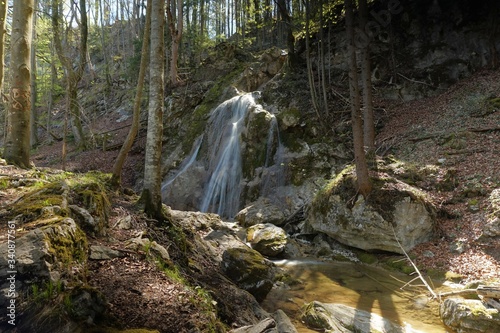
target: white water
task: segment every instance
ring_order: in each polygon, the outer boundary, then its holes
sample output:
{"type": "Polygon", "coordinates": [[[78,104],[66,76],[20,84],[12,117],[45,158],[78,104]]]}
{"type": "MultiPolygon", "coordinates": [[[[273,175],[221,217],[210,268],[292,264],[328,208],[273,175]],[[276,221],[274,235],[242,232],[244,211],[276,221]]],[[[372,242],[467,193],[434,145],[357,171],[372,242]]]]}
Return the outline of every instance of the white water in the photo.
{"type": "MultiPolygon", "coordinates": [[[[188,202],[189,207],[205,212],[214,212],[226,218],[233,218],[242,207],[243,200],[241,196],[245,183],[249,179],[243,179],[241,138],[249,119],[248,115],[255,110],[263,111],[261,107],[256,104],[254,97],[256,93],[250,93],[234,97],[222,103],[211,112],[204,134],[196,139],[191,150],[190,155],[186,157],[175,174],[167,178],[162,185],[162,191],[166,204],[173,203],[173,209],[177,203],[182,206],[182,202],[188,202]]],[[[278,124],[274,115],[270,115],[270,121],[267,133],[265,164],[259,167],[257,174],[260,179],[259,195],[273,198],[279,201],[275,188],[284,185],[284,164],[282,158],[284,148],[279,137],[278,124]]]]}
{"type": "Polygon", "coordinates": [[[172,176],[168,178],[164,182],[161,188],[162,194],[166,191],[170,184],[172,184],[174,181],[176,179],[190,168],[191,165],[193,164],[197,157],[203,140],[203,135],[200,135],[195,141],[193,145],[193,147],[190,154],[181,164],[179,168],[179,171],[172,176]]]}
{"type": "Polygon", "coordinates": [[[206,188],[200,208],[201,212],[206,212],[210,211],[231,218],[235,216],[240,207],[240,201],[242,173],[242,168],[240,138],[241,133],[244,127],[244,122],[250,108],[255,106],[255,100],[251,94],[246,94],[241,96],[237,96],[225,102],[215,109],[210,117],[208,126],[210,128],[208,140],[209,154],[209,172],[211,175],[208,184],[206,188]]]}
{"type": "Polygon", "coordinates": [[[281,141],[279,131],[278,123],[276,117],[273,115],[271,119],[271,123],[268,134],[266,160],[263,168],[261,185],[260,196],[272,197],[280,201],[279,197],[276,193],[272,193],[272,191],[284,185],[285,179],[284,172],[285,166],[284,168],[283,153],[284,147],[281,141]]]}

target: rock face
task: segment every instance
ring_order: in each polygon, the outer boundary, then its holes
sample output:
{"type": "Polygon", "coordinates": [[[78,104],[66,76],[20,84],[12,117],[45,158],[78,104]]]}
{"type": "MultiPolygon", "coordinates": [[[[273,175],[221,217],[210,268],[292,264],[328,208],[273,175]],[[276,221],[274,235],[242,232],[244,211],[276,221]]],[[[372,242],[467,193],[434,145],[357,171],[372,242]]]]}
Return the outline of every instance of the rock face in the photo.
{"type": "Polygon", "coordinates": [[[417,189],[393,179],[381,181],[370,195],[367,201],[360,195],[354,203],[348,201],[357,195],[351,190],[353,185],[348,175],[344,174],[338,177],[316,196],[308,213],[307,221],[314,230],[324,233],[343,244],[369,251],[378,250],[400,253],[402,252],[399,242],[406,251],[412,249],[416,245],[427,240],[431,237],[434,224],[434,218],[432,210],[417,189]]]}
{"type": "Polygon", "coordinates": [[[458,333],[489,333],[500,332],[500,312],[496,309],[490,308],[486,308],[482,301],[476,300],[453,298],[448,298],[441,304],[440,311],[441,318],[446,325],[458,333]]]}
{"type": "Polygon", "coordinates": [[[409,332],[417,333],[418,331],[408,328],[404,328],[387,320],[375,314],[340,304],[329,304],[315,301],[305,305],[301,319],[308,327],[317,330],[323,330],[331,332],[349,333],[362,332],[400,333],[402,332],[411,333],[409,332]]]}
{"type": "MultiPolygon", "coordinates": [[[[16,239],[16,265],[17,277],[16,282],[22,284],[17,286],[18,291],[22,290],[24,284],[28,285],[49,279],[54,282],[64,278],[64,273],[70,271],[72,267],[76,267],[81,264],[86,260],[88,244],[86,236],[71,218],[65,218],[57,217],[58,221],[52,221],[53,223],[30,231],[16,239]]],[[[0,256],[0,277],[4,282],[8,276],[7,270],[8,264],[6,256],[0,256]]],[[[0,243],[0,253],[7,253],[8,243],[0,243]]],[[[6,300],[3,292],[0,296],[0,304],[4,304],[6,300]]],[[[37,221],[41,224],[43,221],[37,221]]],[[[2,289],[6,286],[2,285],[2,289]]]]}
{"type": "Polygon", "coordinates": [[[256,251],[249,248],[231,248],[233,249],[228,249],[223,253],[221,266],[224,274],[237,284],[241,288],[247,291],[255,297],[259,302],[265,299],[265,298],[273,286],[274,274],[272,267],[272,264],[256,251]]]}
{"type": "Polygon", "coordinates": [[[253,249],[266,256],[274,257],[282,253],[286,246],[287,242],[287,237],[286,233],[283,229],[272,224],[257,224],[247,229],[247,240],[251,245],[253,249]]]}

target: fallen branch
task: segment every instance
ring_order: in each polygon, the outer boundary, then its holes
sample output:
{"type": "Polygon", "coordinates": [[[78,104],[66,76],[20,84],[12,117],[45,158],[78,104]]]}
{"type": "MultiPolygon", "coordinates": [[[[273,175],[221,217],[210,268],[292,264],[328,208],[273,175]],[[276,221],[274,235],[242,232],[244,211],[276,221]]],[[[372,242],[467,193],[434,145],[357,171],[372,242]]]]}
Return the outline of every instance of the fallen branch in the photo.
{"type": "Polygon", "coordinates": [[[403,253],[406,257],[407,259],[414,269],[416,273],[424,285],[429,291],[433,297],[433,298],[437,298],[438,296],[437,295],[430,286],[425,279],[421,273],[418,268],[411,259],[400,243],[395,232],[394,227],[393,228],[393,233],[395,237],[395,239],[403,253]]]}
{"type": "Polygon", "coordinates": [[[447,292],[439,293],[438,297],[460,296],[469,295],[473,295],[477,294],[477,290],[475,289],[464,289],[462,290],[447,292]]]}

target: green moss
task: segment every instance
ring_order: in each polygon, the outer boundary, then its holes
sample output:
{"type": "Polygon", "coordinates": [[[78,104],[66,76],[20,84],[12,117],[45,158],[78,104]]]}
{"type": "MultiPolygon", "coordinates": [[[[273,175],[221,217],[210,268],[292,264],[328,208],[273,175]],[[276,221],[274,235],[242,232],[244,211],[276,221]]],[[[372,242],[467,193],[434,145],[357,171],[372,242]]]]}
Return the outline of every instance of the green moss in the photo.
{"type": "Polygon", "coordinates": [[[407,260],[406,258],[389,258],[389,259],[385,261],[385,266],[389,269],[398,271],[408,275],[414,273],[415,270],[407,260]]]}
{"type": "Polygon", "coordinates": [[[376,255],[364,251],[360,251],[356,253],[357,258],[363,263],[368,264],[373,264],[377,262],[378,260],[376,255]]]}
{"type": "Polygon", "coordinates": [[[235,69],[215,82],[213,86],[205,93],[203,100],[194,110],[190,121],[190,125],[186,134],[182,140],[182,144],[184,152],[189,153],[190,150],[196,138],[203,133],[210,113],[215,107],[221,103],[221,96],[223,96],[224,90],[231,85],[231,83],[240,75],[242,68],[238,65],[235,69]]]}
{"type": "Polygon", "coordinates": [[[88,243],[86,235],[77,225],[75,229],[62,229],[51,225],[52,231],[45,229],[47,232],[45,237],[47,241],[49,253],[66,268],[69,268],[76,263],[79,264],[85,263],[87,258],[88,243]]]}
{"type": "Polygon", "coordinates": [[[311,209],[321,212],[322,214],[326,214],[329,207],[328,203],[331,195],[339,193],[344,197],[350,195],[354,196],[355,194],[353,180],[354,174],[354,166],[350,165],[345,168],[324,186],[315,196],[311,204],[311,209]]]}
{"type": "MultiPolygon", "coordinates": [[[[62,206],[63,200],[62,195],[63,191],[61,182],[54,182],[45,185],[39,189],[30,192],[25,195],[11,207],[9,218],[12,218],[18,215],[23,215],[24,221],[32,221],[38,218],[41,214],[43,208],[50,206],[62,206]]],[[[62,211],[61,215],[67,216],[67,211],[62,211]]]]}

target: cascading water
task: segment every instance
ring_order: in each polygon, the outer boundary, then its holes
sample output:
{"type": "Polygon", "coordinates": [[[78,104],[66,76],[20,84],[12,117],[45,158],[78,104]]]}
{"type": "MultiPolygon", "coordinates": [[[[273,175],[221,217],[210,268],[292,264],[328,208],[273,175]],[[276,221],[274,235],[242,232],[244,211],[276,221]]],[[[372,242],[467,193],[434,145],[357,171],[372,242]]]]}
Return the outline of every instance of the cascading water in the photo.
{"type": "MultiPolygon", "coordinates": [[[[262,169],[260,196],[270,196],[273,189],[276,189],[284,185],[285,179],[283,155],[284,147],[281,141],[278,124],[276,117],[272,114],[270,126],[268,133],[266,158],[263,170],[262,169]]],[[[278,196],[275,193],[274,198],[279,200],[278,196]]]]}
{"type": "Polygon", "coordinates": [[[215,212],[222,216],[234,217],[240,207],[240,202],[242,171],[240,137],[242,131],[244,127],[244,122],[250,108],[256,105],[252,94],[247,94],[235,97],[225,102],[215,109],[212,114],[209,121],[209,127],[212,129],[208,138],[209,152],[209,171],[211,175],[200,208],[201,212],[211,211],[215,212]]]}
{"type": "Polygon", "coordinates": [[[243,164],[256,167],[256,174],[248,176],[260,178],[260,183],[257,194],[262,195],[274,195],[273,189],[284,184],[282,157],[283,147],[279,138],[277,119],[255,102],[256,93],[250,93],[234,97],[222,103],[211,112],[204,134],[195,140],[190,155],[186,157],[175,174],[167,177],[162,186],[162,191],[165,202],[174,208],[199,210],[203,212],[214,212],[226,218],[232,218],[237,214],[245,200],[242,196],[243,190],[250,180],[243,178],[243,164]],[[265,165],[253,165],[257,161],[255,149],[265,154],[265,165]],[[264,120],[270,129],[264,129],[259,121],[256,126],[252,126],[254,117],[249,116],[250,112],[260,120],[264,120]],[[257,131],[250,138],[248,131],[257,131]],[[259,146],[260,140],[254,138],[266,138],[259,146]],[[242,161],[242,156],[243,156],[252,160],[242,161]],[[246,140],[242,146],[241,140],[246,140]],[[248,150],[250,144],[253,148],[248,150]]]}
{"type": "Polygon", "coordinates": [[[166,179],[163,183],[161,189],[162,193],[165,193],[169,186],[171,184],[181,175],[188,170],[195,161],[202,143],[203,138],[203,134],[194,141],[193,147],[190,154],[181,164],[178,172],[177,172],[172,176],[166,179]]]}

